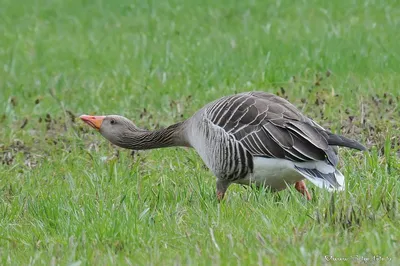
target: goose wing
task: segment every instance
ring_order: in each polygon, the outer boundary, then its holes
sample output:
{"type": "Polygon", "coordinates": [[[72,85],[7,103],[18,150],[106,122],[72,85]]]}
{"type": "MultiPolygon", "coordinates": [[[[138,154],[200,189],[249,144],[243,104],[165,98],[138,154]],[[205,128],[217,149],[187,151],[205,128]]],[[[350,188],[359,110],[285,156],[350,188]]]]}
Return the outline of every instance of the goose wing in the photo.
{"type": "Polygon", "coordinates": [[[333,166],[337,166],[338,158],[335,151],[330,145],[344,146],[362,150],[366,149],[359,143],[341,136],[335,135],[324,129],[316,123],[304,115],[294,106],[284,99],[275,95],[263,92],[248,92],[222,98],[212,103],[206,110],[208,119],[215,125],[221,128],[239,142],[254,156],[258,156],[270,158],[280,158],[289,160],[295,162],[326,161],[333,166]]]}

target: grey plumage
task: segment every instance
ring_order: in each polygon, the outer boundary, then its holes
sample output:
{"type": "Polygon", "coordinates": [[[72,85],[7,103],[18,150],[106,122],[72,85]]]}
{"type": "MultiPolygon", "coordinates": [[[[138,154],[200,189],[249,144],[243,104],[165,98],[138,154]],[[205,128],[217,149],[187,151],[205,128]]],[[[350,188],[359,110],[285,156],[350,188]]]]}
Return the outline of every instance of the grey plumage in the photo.
{"type": "Polygon", "coordinates": [[[245,92],[221,98],[205,106],[187,120],[159,131],[146,131],[138,128],[125,118],[119,118],[115,116],[107,116],[103,121],[121,120],[122,129],[116,130],[116,126],[104,121],[99,132],[113,143],[122,147],[133,149],[147,149],[174,146],[189,146],[195,148],[205,163],[217,177],[217,190],[223,194],[230,183],[238,183],[255,182],[259,185],[265,185],[277,190],[283,189],[285,183],[292,183],[305,178],[320,186],[330,189],[340,189],[344,187],[344,177],[336,168],[338,161],[336,145],[361,150],[366,150],[364,146],[355,141],[328,131],[309,118],[304,115],[293,105],[286,100],[273,94],[262,92],[245,92]],[[254,173],[256,168],[259,173],[254,173]],[[266,158],[262,160],[256,158],[266,158]]]}
{"type": "MultiPolygon", "coordinates": [[[[302,162],[322,160],[333,166],[337,165],[338,157],[332,146],[340,146],[364,150],[364,146],[353,140],[329,132],[304,115],[288,101],[275,95],[263,92],[247,92],[221,98],[202,109],[200,114],[213,125],[222,129],[225,133],[226,143],[221,146],[232,145],[234,153],[225,154],[226,159],[233,157],[235,161],[239,161],[243,165],[232,170],[223,172],[231,174],[226,178],[233,181],[239,179],[252,170],[251,157],[256,156],[284,159],[295,162],[302,162]]],[[[212,128],[205,121],[204,126],[212,128]]],[[[329,182],[335,186],[336,182],[329,182]]]]}

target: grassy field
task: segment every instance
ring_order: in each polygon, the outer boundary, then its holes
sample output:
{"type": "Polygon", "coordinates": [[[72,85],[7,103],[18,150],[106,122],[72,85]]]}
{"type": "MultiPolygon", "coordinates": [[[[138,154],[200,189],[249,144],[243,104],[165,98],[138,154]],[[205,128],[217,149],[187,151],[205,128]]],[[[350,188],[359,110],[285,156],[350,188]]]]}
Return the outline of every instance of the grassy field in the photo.
{"type": "Polygon", "coordinates": [[[400,158],[399,146],[400,126],[400,5],[397,1],[353,0],[323,1],[227,1],[162,0],[156,1],[1,0],[0,12],[0,265],[269,265],[340,265],[363,264],[400,265],[400,158]],[[370,149],[365,153],[341,149],[340,169],[347,177],[347,191],[333,195],[309,184],[314,199],[309,203],[292,188],[276,194],[231,185],[225,202],[218,204],[215,197],[215,179],[193,150],[176,148],[134,152],[115,148],[76,118],[80,114],[120,114],[131,118],[139,126],[150,129],[163,127],[186,118],[205,104],[221,96],[249,90],[262,90],[277,93],[287,98],[316,121],[334,131],[359,140],[370,149]]]}

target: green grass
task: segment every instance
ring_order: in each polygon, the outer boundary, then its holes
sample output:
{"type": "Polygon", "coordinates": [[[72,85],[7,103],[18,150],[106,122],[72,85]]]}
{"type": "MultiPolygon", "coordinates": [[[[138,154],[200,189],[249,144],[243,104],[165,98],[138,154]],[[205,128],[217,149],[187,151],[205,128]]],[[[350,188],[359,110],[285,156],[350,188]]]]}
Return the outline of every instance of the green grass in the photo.
{"type": "Polygon", "coordinates": [[[144,1],[2,0],[0,10],[0,265],[108,265],[112,264],[143,265],[282,265],[361,264],[362,257],[374,265],[373,256],[389,257],[380,264],[399,265],[400,261],[400,184],[399,136],[400,132],[400,45],[400,4],[396,1],[353,0],[323,1],[196,1],[192,0],[144,1]],[[332,195],[310,185],[314,199],[307,203],[293,188],[276,194],[234,186],[229,187],[226,201],[218,205],[215,198],[215,179],[193,150],[173,148],[135,153],[132,158],[129,151],[115,149],[100,136],[69,114],[120,114],[131,118],[141,127],[152,128],[163,126],[185,119],[205,104],[221,96],[248,90],[262,90],[282,94],[307,114],[323,125],[365,143],[371,150],[366,154],[341,149],[340,168],[347,177],[347,191],[332,195]],[[327,261],[325,255],[348,261],[327,261]]]}

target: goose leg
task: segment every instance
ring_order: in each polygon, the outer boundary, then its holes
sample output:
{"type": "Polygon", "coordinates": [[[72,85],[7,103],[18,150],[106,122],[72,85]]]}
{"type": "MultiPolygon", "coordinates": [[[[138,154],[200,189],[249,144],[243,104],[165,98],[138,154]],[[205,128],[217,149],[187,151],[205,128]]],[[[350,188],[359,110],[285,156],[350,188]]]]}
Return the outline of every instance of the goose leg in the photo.
{"type": "Polygon", "coordinates": [[[308,191],[306,185],[304,181],[302,180],[303,181],[296,182],[295,185],[295,189],[305,196],[306,196],[307,200],[311,200],[311,196],[308,191]]]}
{"type": "Polygon", "coordinates": [[[216,186],[217,187],[217,191],[216,192],[218,201],[221,201],[224,197],[226,191],[230,184],[230,183],[224,180],[217,179],[216,186]]]}

